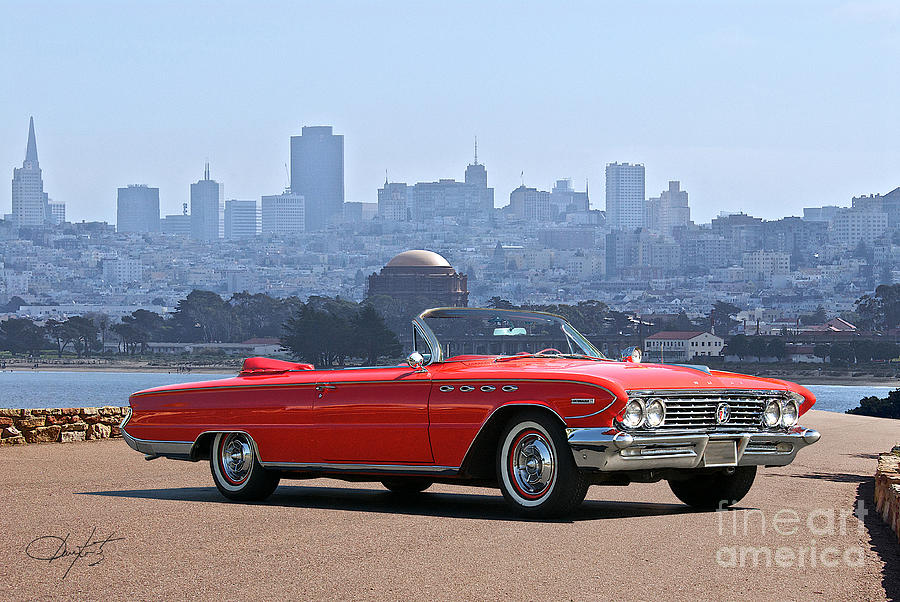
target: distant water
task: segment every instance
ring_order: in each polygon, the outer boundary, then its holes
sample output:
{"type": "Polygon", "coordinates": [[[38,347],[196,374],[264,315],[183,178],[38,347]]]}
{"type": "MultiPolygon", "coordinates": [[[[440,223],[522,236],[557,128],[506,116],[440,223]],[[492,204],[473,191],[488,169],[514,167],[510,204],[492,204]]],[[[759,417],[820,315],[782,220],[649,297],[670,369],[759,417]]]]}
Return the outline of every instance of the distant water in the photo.
{"type": "Polygon", "coordinates": [[[858,407],[860,399],[870,396],[885,398],[891,390],[898,388],[900,384],[897,386],[865,386],[843,385],[809,385],[805,386],[816,396],[817,402],[813,409],[837,412],[842,413],[849,409],[858,407]]]}
{"type": "MultiPolygon", "coordinates": [[[[97,372],[5,371],[0,373],[0,408],[40,408],[127,405],[129,394],[144,389],[161,385],[230,378],[229,374],[194,373],[190,374],[127,372],[97,372]]],[[[889,391],[896,387],[882,386],[827,385],[809,385],[808,387],[817,397],[816,409],[838,412],[857,407],[860,399],[867,396],[886,397],[889,391]]]]}
{"type": "Polygon", "coordinates": [[[137,372],[102,372],[2,371],[0,375],[0,408],[44,408],[110,406],[127,406],[130,394],[140,390],[162,385],[228,378],[234,375],[225,374],[193,373],[188,374],[137,372]]]}

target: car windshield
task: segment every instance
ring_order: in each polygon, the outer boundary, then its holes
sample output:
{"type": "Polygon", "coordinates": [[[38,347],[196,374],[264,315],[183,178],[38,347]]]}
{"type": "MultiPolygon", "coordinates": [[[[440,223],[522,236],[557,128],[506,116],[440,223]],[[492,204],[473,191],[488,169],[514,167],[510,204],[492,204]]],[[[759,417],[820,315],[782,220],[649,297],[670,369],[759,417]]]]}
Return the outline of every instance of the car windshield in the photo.
{"type": "Polygon", "coordinates": [[[500,356],[497,361],[507,358],[511,360],[517,357],[585,357],[595,359],[605,358],[590,342],[565,320],[555,315],[535,312],[508,310],[456,308],[427,310],[416,320],[420,325],[424,324],[439,344],[441,359],[452,359],[459,356],[476,355],[500,356]]]}

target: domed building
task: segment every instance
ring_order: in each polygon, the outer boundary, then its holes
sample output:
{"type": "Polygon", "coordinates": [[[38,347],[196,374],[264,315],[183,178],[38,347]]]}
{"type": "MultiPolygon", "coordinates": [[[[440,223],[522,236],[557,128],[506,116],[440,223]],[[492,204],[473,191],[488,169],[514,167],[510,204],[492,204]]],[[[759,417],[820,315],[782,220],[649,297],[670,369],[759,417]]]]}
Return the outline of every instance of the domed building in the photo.
{"type": "Polygon", "coordinates": [[[377,273],[371,274],[368,278],[367,297],[388,296],[406,305],[419,305],[457,307],[466,307],[468,302],[467,276],[456,272],[446,259],[439,254],[426,250],[409,250],[395,256],[377,273]]]}

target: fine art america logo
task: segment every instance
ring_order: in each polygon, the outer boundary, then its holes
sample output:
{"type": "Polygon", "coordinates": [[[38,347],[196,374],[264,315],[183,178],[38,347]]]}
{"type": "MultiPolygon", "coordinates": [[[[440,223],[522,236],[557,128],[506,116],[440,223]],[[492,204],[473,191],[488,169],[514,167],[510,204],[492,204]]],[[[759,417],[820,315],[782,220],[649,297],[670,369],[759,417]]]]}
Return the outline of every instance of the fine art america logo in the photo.
{"type": "Polygon", "coordinates": [[[803,569],[820,567],[833,568],[842,565],[858,569],[865,564],[865,550],[859,544],[859,538],[865,533],[864,518],[868,513],[862,500],[857,503],[856,510],[827,508],[814,509],[805,515],[793,509],[780,509],[769,517],[760,509],[751,509],[740,511],[724,509],[721,504],[717,512],[719,535],[733,541],[741,540],[761,539],[768,543],[774,540],[793,545],[724,545],[716,551],[715,558],[718,565],[724,568],[764,567],[795,568],[803,569]],[[855,517],[857,537],[853,537],[849,524],[851,517],[855,517]],[[839,538],[848,538],[847,545],[838,545],[839,538]],[[819,541],[827,537],[827,542],[819,541]]]}

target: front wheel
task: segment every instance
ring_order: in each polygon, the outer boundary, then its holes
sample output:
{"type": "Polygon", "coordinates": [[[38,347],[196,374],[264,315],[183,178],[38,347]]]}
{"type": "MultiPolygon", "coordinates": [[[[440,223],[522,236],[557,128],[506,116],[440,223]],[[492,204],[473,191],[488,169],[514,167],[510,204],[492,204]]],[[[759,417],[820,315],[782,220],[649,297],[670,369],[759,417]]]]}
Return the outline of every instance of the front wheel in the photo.
{"type": "Polygon", "coordinates": [[[543,413],[531,411],[519,414],[507,423],[501,434],[498,444],[496,470],[501,491],[505,499],[522,515],[542,518],[566,515],[583,502],[589,485],[585,477],[577,467],[567,441],[559,424],[543,413]]]}
{"type": "Polygon", "coordinates": [[[707,474],[696,475],[682,480],[669,480],[669,486],[679,500],[692,507],[705,510],[720,509],[729,507],[743,499],[752,487],[756,473],[757,466],[744,466],[728,470],[707,474]]]}
{"type": "Polygon", "coordinates": [[[279,477],[268,471],[259,463],[252,440],[246,433],[218,433],[214,439],[210,456],[211,472],[217,488],[226,498],[238,501],[259,501],[267,498],[279,484],[279,477]]]}

